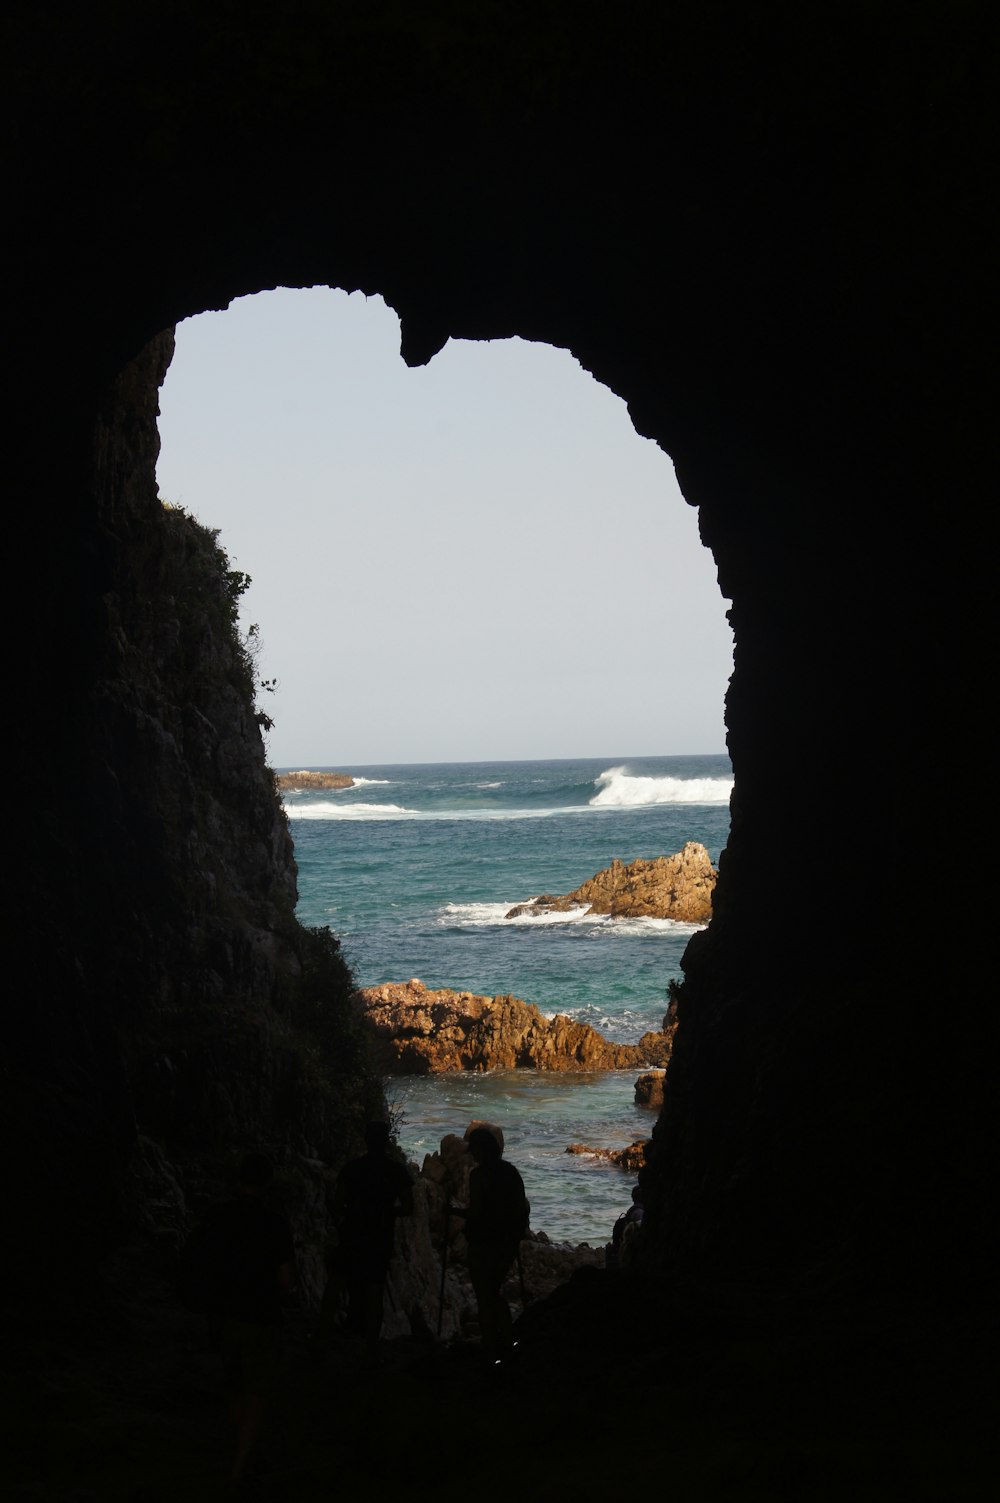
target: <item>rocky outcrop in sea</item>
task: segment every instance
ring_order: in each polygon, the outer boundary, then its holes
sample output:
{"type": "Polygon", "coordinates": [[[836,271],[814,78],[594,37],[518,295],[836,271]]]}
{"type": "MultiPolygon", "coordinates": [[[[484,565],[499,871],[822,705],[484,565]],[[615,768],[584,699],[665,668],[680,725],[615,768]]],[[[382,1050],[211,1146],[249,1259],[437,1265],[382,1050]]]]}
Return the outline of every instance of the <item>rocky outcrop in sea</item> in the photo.
{"type": "Polygon", "coordinates": [[[403,983],[391,983],[358,991],[363,1018],[372,1040],[376,1069],[393,1076],[516,1068],[584,1072],[665,1066],[670,1054],[674,1024],[665,1032],[648,1032],[636,1045],[607,1042],[596,1030],[560,1014],[548,1019],[535,1005],[509,995],[486,996],[448,989],[429,990],[416,978],[403,983]]]}
{"type": "Polygon", "coordinates": [[[594,914],[605,914],[615,917],[644,917],[707,924],[712,917],[712,898],[717,876],[705,845],[688,841],[680,852],[671,856],[637,860],[627,864],[617,859],[571,893],[559,896],[543,895],[514,906],[504,915],[508,919],[566,911],[581,907],[594,914]]]}
{"type": "Polygon", "coordinates": [[[567,1145],[565,1152],[572,1155],[589,1157],[611,1163],[632,1173],[637,1173],[643,1167],[646,1160],[646,1139],[639,1139],[622,1149],[598,1147],[577,1143],[567,1145]]]}
{"type": "MultiPolygon", "coordinates": [[[[666,1073],[666,1069],[660,1068],[647,1072],[640,1076],[635,1085],[635,1098],[636,1104],[659,1108],[663,1106],[666,1073]]],[[[669,1031],[676,1026],[669,1014],[665,1024],[669,1031]]]]}
{"type": "Polygon", "coordinates": [[[274,776],[276,785],[280,791],[314,791],[343,789],[355,786],[351,775],[341,773],[309,770],[302,770],[274,776]]]}

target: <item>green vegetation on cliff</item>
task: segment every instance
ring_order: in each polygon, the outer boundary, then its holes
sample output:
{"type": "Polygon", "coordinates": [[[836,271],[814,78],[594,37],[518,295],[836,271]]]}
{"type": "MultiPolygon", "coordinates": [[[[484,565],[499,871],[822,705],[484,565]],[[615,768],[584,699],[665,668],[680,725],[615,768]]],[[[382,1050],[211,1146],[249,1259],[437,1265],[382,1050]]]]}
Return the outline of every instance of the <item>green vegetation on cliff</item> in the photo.
{"type": "Polygon", "coordinates": [[[256,660],[256,628],[240,632],[239,605],[250,579],[232,566],[217,534],[179,508],[162,505],[155,544],[146,551],[143,587],[134,594],[133,688],[141,659],[143,709],[156,717],[168,755],[160,764],[155,789],[165,880],[158,922],[170,930],[170,960],[158,985],[162,1000],[132,1040],[134,1065],[145,1078],[140,1125],[170,1148],[198,1152],[235,1150],[249,1141],[335,1163],[352,1146],[356,1122],[381,1101],[354,1000],[354,982],[337,940],[328,930],[306,930],[295,920],[296,872],[291,836],[260,733],[269,723],[256,702],[263,687],[256,660]]]}

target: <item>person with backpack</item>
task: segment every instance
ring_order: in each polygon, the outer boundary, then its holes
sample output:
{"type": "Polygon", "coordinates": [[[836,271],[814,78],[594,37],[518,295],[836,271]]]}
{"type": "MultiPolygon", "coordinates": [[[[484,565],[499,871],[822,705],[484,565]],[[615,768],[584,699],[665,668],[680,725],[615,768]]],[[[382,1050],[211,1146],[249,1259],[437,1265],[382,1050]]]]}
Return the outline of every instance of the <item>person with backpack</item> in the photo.
{"type": "Polygon", "coordinates": [[[644,1211],[644,1200],[642,1188],[636,1184],[631,1193],[632,1205],[618,1217],[612,1231],[612,1239],[606,1248],[606,1266],[610,1269],[618,1269],[624,1267],[630,1261],[633,1241],[642,1223],[644,1211]]]}
{"type": "Polygon", "coordinates": [[[530,1209],[521,1175],[513,1164],[503,1159],[502,1142],[488,1126],[477,1126],[468,1133],[467,1146],[476,1164],[469,1176],[469,1207],[451,1209],[464,1218],[469,1272],[476,1300],[483,1353],[494,1365],[508,1356],[513,1344],[511,1311],[503,1294],[503,1285],[519,1254],[520,1242],[528,1231],[530,1209]]]}
{"type": "Polygon", "coordinates": [[[392,1134],[386,1121],[372,1121],[365,1126],[366,1153],[346,1163],[338,1176],[333,1196],[333,1215],[338,1237],[336,1267],[346,1286],[347,1312],[344,1329],[364,1341],[366,1360],[374,1363],[383,1321],[384,1289],[393,1252],[396,1217],[413,1215],[413,1187],[406,1166],[389,1155],[392,1134]]]}

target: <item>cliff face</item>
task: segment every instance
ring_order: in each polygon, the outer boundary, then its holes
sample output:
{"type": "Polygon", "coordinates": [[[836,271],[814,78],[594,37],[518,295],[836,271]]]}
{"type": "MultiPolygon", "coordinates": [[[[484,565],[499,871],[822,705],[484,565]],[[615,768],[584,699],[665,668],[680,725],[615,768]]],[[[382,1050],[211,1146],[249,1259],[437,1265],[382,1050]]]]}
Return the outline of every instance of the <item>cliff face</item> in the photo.
{"type": "MultiPolygon", "coordinates": [[[[92,486],[101,503],[82,531],[97,585],[67,647],[77,675],[59,713],[62,735],[39,747],[39,762],[68,760],[47,791],[49,822],[25,852],[37,994],[5,1106],[32,1124],[30,1174],[48,1185],[35,1216],[37,1235],[22,1250],[36,1278],[49,1253],[61,1264],[66,1217],[77,1223],[74,1271],[93,1295],[95,1263],[142,1226],[169,1251],[240,1152],[261,1145],[275,1156],[302,1241],[306,1289],[316,1293],[326,1224],[325,1183],[309,1166],[320,1159],[335,1167],[356,1144],[360,1122],[381,1100],[352,999],[353,982],[332,935],[302,930],[295,920],[296,868],[289,830],[265,755],[251,653],[235,624],[242,581],[211,532],[155,494],[156,398],[173,346],[164,334],[118,377],[94,431],[92,486]]],[[[80,1292],[60,1266],[52,1285],[73,1300],[80,1292]]]]}

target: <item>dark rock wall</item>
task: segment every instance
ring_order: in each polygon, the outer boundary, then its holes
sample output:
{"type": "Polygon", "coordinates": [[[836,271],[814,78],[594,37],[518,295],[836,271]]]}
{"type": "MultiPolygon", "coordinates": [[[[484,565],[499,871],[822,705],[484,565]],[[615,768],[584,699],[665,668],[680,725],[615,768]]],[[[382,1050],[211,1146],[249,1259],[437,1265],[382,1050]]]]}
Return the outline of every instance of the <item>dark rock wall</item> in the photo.
{"type": "Polygon", "coordinates": [[[264,752],[251,647],[236,626],[241,580],[212,531],[157,498],[157,395],[174,347],[170,333],[157,336],[113,383],[95,423],[89,476],[93,507],[83,514],[71,546],[87,566],[65,586],[63,649],[73,672],[44,686],[50,723],[24,773],[32,823],[23,848],[20,946],[30,962],[14,1027],[8,1031],[4,1104],[10,1141],[29,1146],[13,1158],[14,1204],[31,1208],[30,1233],[13,1248],[21,1282],[11,1284],[18,1304],[39,1274],[70,1300],[100,1287],[93,1274],[114,1249],[142,1231],[168,1256],[209,1196],[219,1193],[240,1153],[258,1145],[273,1153],[303,1250],[307,1287],[318,1283],[328,1222],[326,1163],[333,1170],[359,1142],[360,1125],[382,1100],[354,1000],[352,978],[332,935],[302,930],[295,921],[296,869],[290,832],[264,752]]]}
{"type": "MultiPolygon", "coordinates": [[[[656,1265],[769,1275],[819,1267],[850,1284],[876,1266],[929,1268],[955,1248],[989,1266],[979,1215],[992,1167],[991,820],[980,769],[990,743],[995,284],[996,9],[982,3],[668,4],[301,5],[264,10],[214,1],[156,11],[113,5],[11,12],[9,205],[16,211],[5,332],[17,393],[9,462],[8,546],[27,588],[10,621],[18,652],[19,708],[10,736],[19,792],[10,837],[28,872],[9,910],[35,971],[12,1031],[40,1079],[69,1082],[46,1112],[56,1136],[81,1067],[106,1082],[100,1113],[85,1109],[95,1143],[120,1141],[130,1023],[67,949],[64,905],[89,912],[116,838],[113,791],[122,758],[145,784],[153,844],[159,772],[174,754],[115,707],[97,730],[86,702],[115,635],[103,602],[138,539],[108,558],[119,457],[100,437],[115,420],[138,468],[153,463],[149,429],[120,427],[128,395],[112,385],[129,361],[149,403],[165,351],[148,343],[182,318],[270,286],[323,284],[383,294],[402,316],[402,358],[421,364],[450,336],[540,338],[565,347],[628,402],[636,428],[670,453],[731,601],[737,651],[726,715],[737,790],[709,931],[689,949],[676,1049],[649,1182],[656,1265]],[[977,862],[973,890],[928,892],[929,855],[960,847],[977,862]],[[775,852],[796,864],[780,915],[770,906],[775,852]]],[[[154,986],[176,987],[198,948],[166,924],[159,894],[110,882],[99,938],[116,975],[130,963],[154,986]]],[[[265,909],[290,893],[288,858],[262,804],[242,810],[275,868],[254,899],[265,909]]],[[[198,791],[213,753],[197,735],[178,754],[198,791]]],[[[17,1095],[11,1129],[41,1107],[17,1095]]]]}

